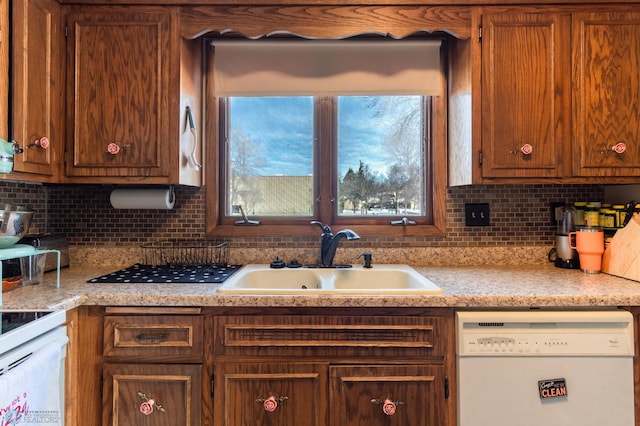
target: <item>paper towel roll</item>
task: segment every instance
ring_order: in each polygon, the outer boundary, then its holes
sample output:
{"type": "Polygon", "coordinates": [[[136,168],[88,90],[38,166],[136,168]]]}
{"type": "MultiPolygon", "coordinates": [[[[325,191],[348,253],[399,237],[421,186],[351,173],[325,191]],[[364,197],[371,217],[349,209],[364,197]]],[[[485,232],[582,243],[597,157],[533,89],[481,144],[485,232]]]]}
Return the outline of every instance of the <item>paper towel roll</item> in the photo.
{"type": "Polygon", "coordinates": [[[113,207],[117,209],[171,209],[174,207],[175,199],[173,188],[164,189],[117,189],[112,191],[110,197],[110,201],[113,207]]]}

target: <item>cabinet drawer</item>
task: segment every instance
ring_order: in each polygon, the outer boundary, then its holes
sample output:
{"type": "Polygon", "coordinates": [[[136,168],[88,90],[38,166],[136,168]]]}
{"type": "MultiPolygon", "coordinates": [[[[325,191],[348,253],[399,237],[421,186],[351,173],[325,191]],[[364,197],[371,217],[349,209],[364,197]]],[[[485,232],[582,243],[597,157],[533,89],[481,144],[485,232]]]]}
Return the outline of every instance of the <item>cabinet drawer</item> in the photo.
{"type": "Polygon", "coordinates": [[[445,330],[444,318],[439,317],[361,316],[327,316],[277,315],[257,316],[223,316],[215,318],[215,340],[214,351],[217,356],[273,356],[294,355],[303,356],[380,357],[401,357],[416,358],[445,356],[444,344],[439,343],[445,330]]]}
{"type": "Polygon", "coordinates": [[[201,316],[173,315],[128,315],[124,316],[104,316],[104,325],[103,356],[151,356],[192,357],[201,358],[203,353],[203,321],[201,316]]]}

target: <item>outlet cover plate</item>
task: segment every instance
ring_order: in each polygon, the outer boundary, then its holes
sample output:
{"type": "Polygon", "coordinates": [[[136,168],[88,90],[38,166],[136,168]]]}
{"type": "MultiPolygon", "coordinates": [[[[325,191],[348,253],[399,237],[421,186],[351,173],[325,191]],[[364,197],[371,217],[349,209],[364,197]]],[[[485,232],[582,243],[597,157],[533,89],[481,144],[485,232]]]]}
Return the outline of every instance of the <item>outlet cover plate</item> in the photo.
{"type": "Polygon", "coordinates": [[[490,210],[489,203],[470,203],[465,205],[465,226],[490,226],[490,210]]]}

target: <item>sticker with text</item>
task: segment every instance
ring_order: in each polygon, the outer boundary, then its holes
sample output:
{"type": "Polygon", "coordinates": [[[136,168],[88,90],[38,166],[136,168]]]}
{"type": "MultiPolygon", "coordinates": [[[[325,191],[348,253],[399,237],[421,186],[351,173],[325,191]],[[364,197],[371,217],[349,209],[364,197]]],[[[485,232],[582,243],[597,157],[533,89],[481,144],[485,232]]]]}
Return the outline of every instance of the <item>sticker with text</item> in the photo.
{"type": "Polygon", "coordinates": [[[556,379],[550,379],[538,381],[539,395],[540,399],[545,399],[563,397],[567,397],[567,391],[566,380],[563,378],[558,378],[556,379]]]}

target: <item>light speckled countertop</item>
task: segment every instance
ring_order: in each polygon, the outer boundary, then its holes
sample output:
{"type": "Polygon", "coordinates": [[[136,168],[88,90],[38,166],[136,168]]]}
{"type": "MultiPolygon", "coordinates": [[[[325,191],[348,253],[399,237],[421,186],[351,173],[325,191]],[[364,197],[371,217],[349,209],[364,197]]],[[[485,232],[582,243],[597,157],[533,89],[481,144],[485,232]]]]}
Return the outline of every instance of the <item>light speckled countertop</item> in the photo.
{"type": "Polygon", "coordinates": [[[32,286],[23,286],[2,294],[2,309],[69,309],[82,305],[177,306],[295,307],[463,307],[488,308],[640,306],[640,282],[633,281],[604,274],[588,275],[576,270],[564,270],[548,265],[508,266],[416,267],[416,269],[444,290],[444,295],[414,296],[371,296],[313,295],[293,296],[273,295],[222,295],[216,293],[217,284],[89,284],[87,280],[118,269],[104,266],[62,268],[60,289],[55,288],[55,273],[46,273],[44,283],[32,286]]]}

